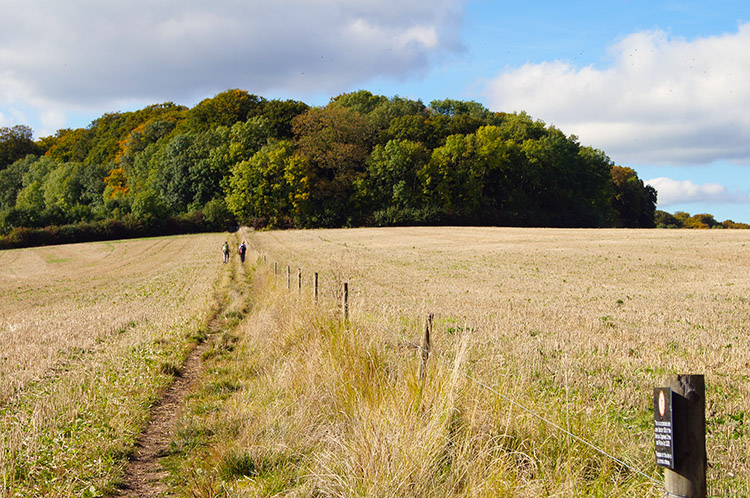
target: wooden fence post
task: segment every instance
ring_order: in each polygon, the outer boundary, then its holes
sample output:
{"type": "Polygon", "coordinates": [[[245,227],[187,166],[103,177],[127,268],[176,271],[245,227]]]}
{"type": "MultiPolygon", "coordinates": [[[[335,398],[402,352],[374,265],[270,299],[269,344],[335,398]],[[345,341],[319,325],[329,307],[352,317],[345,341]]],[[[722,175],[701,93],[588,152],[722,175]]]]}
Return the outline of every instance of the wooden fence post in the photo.
{"type": "Polygon", "coordinates": [[[344,281],[343,286],[342,309],[344,324],[348,323],[349,319],[349,315],[348,296],[349,292],[348,287],[348,283],[344,281]]]}
{"type": "Polygon", "coordinates": [[[276,262],[274,262],[274,275],[277,276],[278,274],[278,263],[276,262]]]}
{"type": "Polygon", "coordinates": [[[302,277],[301,268],[298,268],[298,293],[302,294],[301,293],[302,285],[302,277]]]}
{"type": "Polygon", "coordinates": [[[319,292],[318,287],[318,281],[319,277],[318,276],[318,272],[314,272],[314,285],[313,283],[314,290],[314,300],[316,304],[318,301],[319,292]]]}
{"type": "Polygon", "coordinates": [[[705,381],[703,375],[671,375],[666,380],[668,386],[672,388],[673,398],[674,434],[674,471],[665,467],[665,489],[669,497],[676,496],[687,498],[705,498],[707,493],[706,480],[707,459],[705,445],[705,381]]]}
{"type": "Polygon", "coordinates": [[[289,265],[287,265],[287,289],[288,291],[291,290],[291,270],[289,265]]]}
{"type": "Polygon", "coordinates": [[[425,324],[425,332],[422,344],[421,351],[420,379],[423,383],[425,379],[427,371],[427,364],[429,357],[431,346],[431,339],[434,314],[430,313],[427,317],[425,324]]]}

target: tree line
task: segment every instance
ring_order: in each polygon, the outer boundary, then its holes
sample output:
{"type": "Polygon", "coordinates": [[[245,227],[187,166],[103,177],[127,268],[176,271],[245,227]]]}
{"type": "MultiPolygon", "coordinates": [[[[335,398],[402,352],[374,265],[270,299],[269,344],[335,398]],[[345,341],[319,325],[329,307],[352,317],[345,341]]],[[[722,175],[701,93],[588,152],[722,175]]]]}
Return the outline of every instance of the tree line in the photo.
{"type": "Polygon", "coordinates": [[[730,219],[720,222],[715,219],[713,215],[706,213],[691,215],[687,212],[682,211],[678,211],[673,214],[660,210],[655,211],[655,223],[658,228],[679,228],[702,229],[750,229],[750,225],[745,223],[735,222],[730,219]]]}
{"type": "Polygon", "coordinates": [[[576,138],[523,113],[497,113],[474,101],[436,100],[427,105],[418,100],[380,96],[364,90],[333,97],[327,106],[315,107],[294,100],[268,100],[241,90],[227,90],[190,108],[166,102],[136,111],[104,114],[85,128],[59,130],[55,135],[34,140],[32,130],[24,125],[0,129],[0,235],[36,228],[117,222],[128,229],[157,233],[166,229],[222,229],[239,223],[263,227],[322,227],[442,224],[572,227],[655,227],[656,190],[642,183],[633,169],[615,165],[603,151],[581,145],[576,138]]]}

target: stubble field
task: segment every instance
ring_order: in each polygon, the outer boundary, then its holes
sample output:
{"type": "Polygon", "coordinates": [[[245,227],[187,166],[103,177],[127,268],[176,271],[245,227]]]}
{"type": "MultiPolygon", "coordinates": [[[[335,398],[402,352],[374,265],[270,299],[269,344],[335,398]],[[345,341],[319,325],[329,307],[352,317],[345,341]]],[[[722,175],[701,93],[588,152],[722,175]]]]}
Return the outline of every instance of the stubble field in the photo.
{"type": "Polygon", "coordinates": [[[243,272],[233,253],[231,266],[218,263],[222,234],[0,251],[0,496],[96,496],[113,495],[152,404],[178,371],[185,356],[221,300],[235,325],[214,335],[205,354],[202,386],[186,400],[162,463],[169,471],[167,496],[424,497],[663,496],[660,471],[654,466],[651,392],[670,373],[706,374],[709,496],[750,496],[750,434],[746,428],[750,405],[750,251],[750,233],[742,231],[566,230],[451,227],[260,232],[242,231],[230,238],[234,247],[244,237],[252,248],[243,272]],[[424,377],[420,377],[424,325],[427,314],[435,314],[431,352],[424,377]],[[348,282],[350,321],[341,320],[342,283],[348,282]],[[317,304],[312,297],[312,272],[319,273],[320,295],[317,304]]]}
{"type": "MultiPolygon", "coordinates": [[[[450,457],[453,469],[428,474],[431,480],[452,480],[452,486],[422,488],[422,495],[552,496],[661,495],[664,489],[631,469],[637,469],[659,482],[662,476],[653,463],[652,388],[663,384],[666,373],[706,374],[710,496],[748,496],[750,492],[750,435],[746,426],[750,405],[750,257],[750,234],[743,231],[587,230],[476,228],[399,228],[255,233],[251,242],[280,268],[277,285],[286,290],[286,266],[291,266],[293,294],[299,267],[309,296],[311,274],[317,271],[331,316],[338,314],[341,282],[348,281],[353,334],[359,334],[364,356],[382,357],[384,372],[372,374],[374,383],[392,383],[375,393],[375,407],[360,416],[376,426],[357,436],[359,449],[351,449],[352,441],[339,441],[332,446],[376,453],[384,469],[403,452],[380,440],[392,438],[405,445],[424,446],[427,442],[407,438],[420,430],[385,406],[392,395],[396,406],[420,403],[413,393],[396,394],[400,381],[417,373],[418,351],[409,351],[408,343],[421,343],[425,316],[434,312],[432,373],[447,376],[431,386],[450,400],[454,427],[443,427],[441,437],[453,450],[470,440],[484,450],[450,457]],[[628,464],[628,470],[536,417],[540,415],[628,464]]],[[[370,472],[357,466],[352,455],[330,449],[338,462],[348,462],[348,489],[357,489],[370,480],[370,472]]],[[[322,476],[338,465],[329,463],[310,473],[322,476]]],[[[416,473],[412,467],[401,479],[407,483],[416,473]]],[[[364,495],[376,496],[372,489],[365,485],[364,495]]]]}
{"type": "Polygon", "coordinates": [[[223,265],[219,264],[219,251],[224,235],[211,235],[133,240],[45,247],[0,252],[0,496],[96,496],[114,490],[140,431],[148,419],[150,407],[174,376],[199,330],[215,305],[223,265]]]}

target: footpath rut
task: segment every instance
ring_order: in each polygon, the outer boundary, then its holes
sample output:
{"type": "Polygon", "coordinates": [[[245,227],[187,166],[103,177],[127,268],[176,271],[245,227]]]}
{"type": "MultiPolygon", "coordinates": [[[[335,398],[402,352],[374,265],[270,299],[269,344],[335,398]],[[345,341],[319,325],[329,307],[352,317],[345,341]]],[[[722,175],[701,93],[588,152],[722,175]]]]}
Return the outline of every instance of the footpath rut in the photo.
{"type": "MultiPolygon", "coordinates": [[[[135,454],[126,467],[121,490],[116,496],[122,498],[155,498],[168,495],[169,489],[164,480],[169,474],[160,461],[166,454],[185,398],[191,393],[198,389],[202,375],[202,355],[211,346],[211,334],[207,340],[195,346],[189,354],[181,369],[180,373],[152,409],[149,423],[137,441],[135,454]]],[[[222,315],[226,307],[221,305],[208,323],[208,329],[212,332],[218,332],[223,326],[222,315]]],[[[243,271],[238,268],[236,258],[232,258],[229,263],[233,265],[230,283],[235,280],[238,271],[243,271]]]]}
{"type": "Polygon", "coordinates": [[[138,441],[136,454],[127,467],[122,490],[118,496],[130,498],[157,497],[169,490],[163,480],[168,474],[159,461],[165,456],[184,398],[198,387],[201,371],[201,355],[209,346],[208,340],[195,347],[190,353],[182,369],[182,373],[175,380],[152,410],[150,422],[138,441]]]}

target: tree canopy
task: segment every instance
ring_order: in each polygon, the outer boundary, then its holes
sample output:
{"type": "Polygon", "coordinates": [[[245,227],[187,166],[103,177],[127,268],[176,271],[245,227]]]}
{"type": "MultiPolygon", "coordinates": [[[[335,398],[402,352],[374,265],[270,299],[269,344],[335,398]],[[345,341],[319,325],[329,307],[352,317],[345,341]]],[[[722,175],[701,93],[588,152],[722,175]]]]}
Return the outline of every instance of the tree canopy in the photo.
{"type": "Polygon", "coordinates": [[[578,139],[523,113],[495,113],[474,101],[436,100],[427,105],[418,100],[375,95],[365,90],[339,95],[326,106],[312,107],[294,100],[270,100],[233,88],[189,108],[169,102],[130,112],[104,114],[86,128],[59,130],[55,135],[34,141],[30,127],[0,128],[0,236],[16,228],[116,219],[158,227],[168,217],[197,215],[226,226],[228,220],[260,226],[299,227],[449,223],[527,226],[584,227],[654,227],[656,192],[643,184],[633,169],[617,166],[602,151],[579,144],[578,139]]]}

